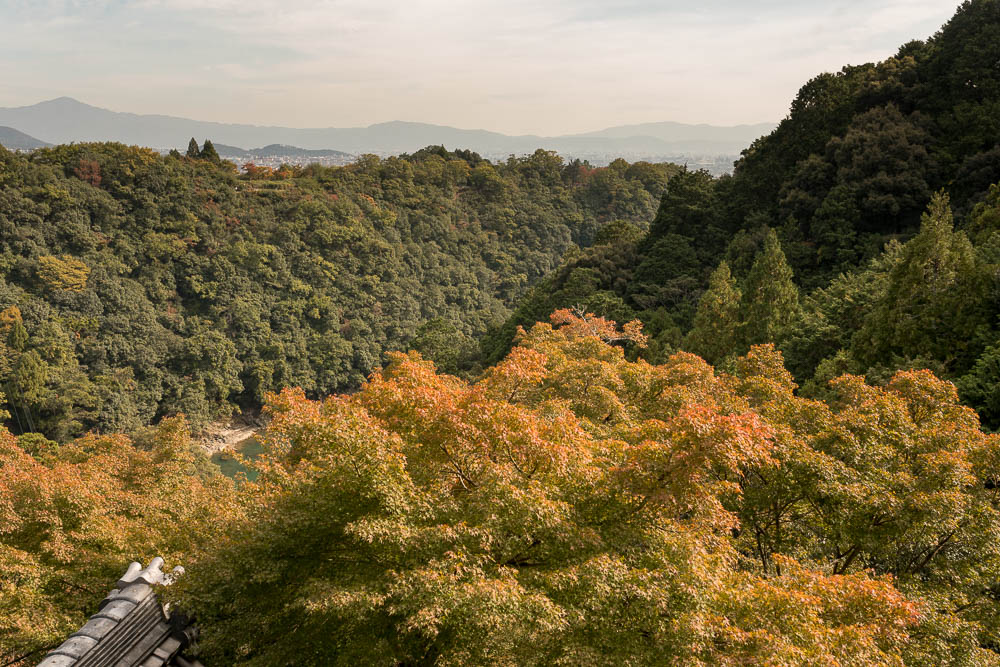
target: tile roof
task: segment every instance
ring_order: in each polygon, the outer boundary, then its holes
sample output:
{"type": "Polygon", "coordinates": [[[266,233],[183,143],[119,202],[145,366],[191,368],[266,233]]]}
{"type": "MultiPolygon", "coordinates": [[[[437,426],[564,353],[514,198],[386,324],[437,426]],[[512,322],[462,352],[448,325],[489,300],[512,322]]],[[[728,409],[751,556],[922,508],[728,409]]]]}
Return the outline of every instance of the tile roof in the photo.
{"type": "Polygon", "coordinates": [[[84,626],[46,656],[37,667],[204,667],[197,660],[183,657],[180,653],[196,640],[197,631],[183,614],[172,613],[159,602],[153,588],[156,585],[169,585],[184,569],[177,567],[169,574],[162,572],[163,558],[156,557],[144,569],[139,562],[133,562],[108,596],[101,602],[98,612],[92,616],[84,626]]]}

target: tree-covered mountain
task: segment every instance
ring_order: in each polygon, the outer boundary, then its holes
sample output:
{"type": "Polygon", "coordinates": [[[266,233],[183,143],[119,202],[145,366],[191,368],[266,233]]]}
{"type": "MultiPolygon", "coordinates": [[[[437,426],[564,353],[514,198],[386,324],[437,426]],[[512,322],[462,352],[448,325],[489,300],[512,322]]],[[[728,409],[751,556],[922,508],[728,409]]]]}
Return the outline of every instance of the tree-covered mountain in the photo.
{"type": "Polygon", "coordinates": [[[86,431],[128,431],[181,411],[197,422],[259,404],[266,392],[297,385],[316,397],[355,387],[382,362],[384,352],[416,345],[453,372],[477,366],[476,337],[507,314],[515,298],[578,245],[589,245],[607,222],[624,218],[642,226],[653,214],[660,194],[676,166],[618,162],[602,170],[564,161],[547,151],[493,165],[474,154],[428,149],[406,157],[383,160],[370,156],[344,168],[256,169],[241,176],[209,146],[193,145],[187,157],[114,144],[74,144],[18,155],[0,150],[0,373],[14,431],[36,431],[59,441],[86,431]]]}
{"type": "Polygon", "coordinates": [[[844,371],[867,374],[872,381],[886,380],[897,367],[928,367],[959,384],[963,397],[978,409],[990,427],[1000,427],[1000,398],[994,387],[1000,376],[995,364],[1000,337],[1000,188],[1000,1],[974,0],[962,4],[951,21],[926,42],[909,42],[891,59],[818,76],[803,86],[782,124],[745,150],[732,175],[716,179],[704,172],[687,172],[671,179],[647,235],[629,229],[572,257],[530,291],[509,320],[483,339],[485,356],[496,361],[508,350],[518,326],[528,326],[556,308],[574,306],[620,320],[641,317],[654,340],[645,354],[652,359],[676,349],[690,350],[718,364],[760,342],[776,342],[783,348],[790,368],[806,391],[821,391],[825,381],[844,371]]]}

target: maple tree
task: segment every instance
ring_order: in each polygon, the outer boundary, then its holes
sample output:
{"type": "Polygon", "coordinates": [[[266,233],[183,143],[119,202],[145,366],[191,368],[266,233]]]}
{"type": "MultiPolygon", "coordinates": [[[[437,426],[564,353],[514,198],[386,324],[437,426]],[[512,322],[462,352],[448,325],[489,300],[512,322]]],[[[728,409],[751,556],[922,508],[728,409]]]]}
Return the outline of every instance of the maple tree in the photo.
{"type": "Polygon", "coordinates": [[[398,353],[357,392],[312,402],[297,388],[270,397],[270,423],[256,481],[236,483],[206,472],[192,452],[184,419],[169,419],[139,439],[92,435],[62,446],[37,435],[0,435],[0,659],[24,664],[80,626],[127,562],[162,554],[188,571],[162,595],[199,619],[204,659],[221,664],[783,664],[1000,664],[996,602],[1000,577],[1000,436],[982,433],[975,413],[959,404],[954,386],[925,371],[900,372],[883,388],[846,374],[832,382],[828,402],[802,398],[774,345],[754,346],[724,374],[691,353],[676,353],[659,366],[631,358],[625,346],[646,344],[640,328],[565,309],[519,335],[517,348],[473,383],[440,373],[417,353],[398,353]]]}
{"type": "Polygon", "coordinates": [[[628,360],[620,339],[643,340],[599,318],[565,311],[519,335],[519,346],[475,383],[440,374],[416,353],[398,354],[356,394],[310,402],[299,389],[271,396],[271,421],[257,483],[243,485],[241,511],[219,539],[202,545],[186,576],[167,593],[200,619],[206,658],[228,664],[334,664],[388,662],[396,664],[997,664],[992,596],[996,579],[998,439],[980,432],[974,413],[957,405],[954,388],[926,373],[901,373],[887,388],[873,388],[848,375],[835,383],[839,398],[830,405],[796,396],[794,383],[773,346],[757,346],[735,363],[736,375],[717,373],[697,356],[679,352],[660,365],[628,360]]]}
{"type": "Polygon", "coordinates": [[[212,537],[220,520],[238,510],[232,499],[232,482],[218,475],[206,479],[197,474],[197,464],[183,418],[165,420],[139,444],[119,435],[91,435],[60,446],[34,433],[17,438],[0,429],[0,664],[35,664],[41,656],[83,625],[131,560],[147,562],[154,556],[164,556],[172,564],[185,563],[195,543],[212,537]]]}

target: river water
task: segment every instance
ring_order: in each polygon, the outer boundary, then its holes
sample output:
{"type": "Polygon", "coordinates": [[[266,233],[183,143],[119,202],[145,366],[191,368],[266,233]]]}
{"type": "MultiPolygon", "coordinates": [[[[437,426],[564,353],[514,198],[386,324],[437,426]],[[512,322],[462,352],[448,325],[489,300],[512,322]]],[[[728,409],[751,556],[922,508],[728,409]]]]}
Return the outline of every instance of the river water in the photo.
{"type": "Polygon", "coordinates": [[[263,453],[263,447],[256,437],[251,437],[237,443],[232,450],[224,450],[214,453],[211,457],[211,461],[217,465],[223,474],[231,478],[236,478],[239,473],[244,473],[248,481],[255,481],[258,475],[257,471],[249,469],[233,456],[233,451],[249,459],[255,459],[263,453]]]}

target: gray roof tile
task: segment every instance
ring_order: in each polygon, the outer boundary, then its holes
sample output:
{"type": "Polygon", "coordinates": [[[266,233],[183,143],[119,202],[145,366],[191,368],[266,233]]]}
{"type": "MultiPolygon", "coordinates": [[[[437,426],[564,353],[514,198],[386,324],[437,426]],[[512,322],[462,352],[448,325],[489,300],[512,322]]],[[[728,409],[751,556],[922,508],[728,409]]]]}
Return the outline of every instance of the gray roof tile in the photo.
{"type": "Polygon", "coordinates": [[[95,617],[101,617],[110,619],[114,621],[120,621],[135,609],[136,604],[130,600],[124,599],[108,599],[106,598],[95,617]]]}
{"type": "Polygon", "coordinates": [[[117,622],[112,619],[94,616],[78,631],[71,636],[84,636],[99,640],[110,631],[117,626],[117,622]]]}
{"type": "Polygon", "coordinates": [[[71,636],[52,652],[57,654],[67,656],[78,659],[85,654],[99,642],[96,639],[84,636],[71,636]]]}
{"type": "Polygon", "coordinates": [[[131,601],[137,604],[141,602],[151,595],[153,590],[150,585],[143,583],[138,583],[127,586],[123,589],[113,593],[108,597],[112,600],[118,600],[122,599],[131,601]]]}
{"type": "Polygon", "coordinates": [[[163,559],[155,558],[144,568],[138,563],[132,563],[109,595],[102,601],[98,612],[79,630],[43,659],[38,667],[203,667],[200,662],[183,658],[179,653],[193,642],[197,634],[196,630],[183,615],[168,614],[155,595],[153,585],[168,585],[184,571],[176,567],[170,575],[162,572],[163,559]]]}

